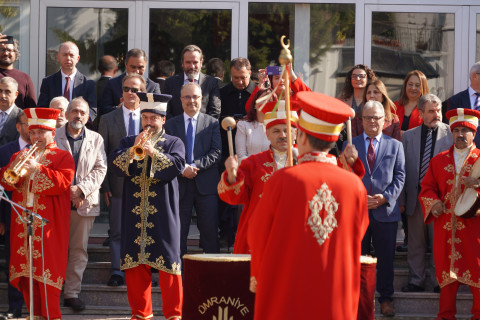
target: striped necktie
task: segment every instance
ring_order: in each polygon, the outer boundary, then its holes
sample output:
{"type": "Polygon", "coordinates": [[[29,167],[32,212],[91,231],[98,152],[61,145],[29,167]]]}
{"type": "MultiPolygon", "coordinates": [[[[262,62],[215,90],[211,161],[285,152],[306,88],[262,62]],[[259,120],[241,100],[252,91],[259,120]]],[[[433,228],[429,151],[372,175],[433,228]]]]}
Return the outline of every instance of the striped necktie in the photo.
{"type": "Polygon", "coordinates": [[[0,127],[0,133],[2,132],[5,124],[8,117],[8,114],[7,113],[2,111],[0,114],[1,114],[0,127]]]}
{"type": "Polygon", "coordinates": [[[473,93],[476,95],[475,102],[474,100],[474,105],[473,109],[478,110],[480,110],[480,93],[478,92],[473,93]]]}
{"type": "Polygon", "coordinates": [[[427,132],[425,146],[423,156],[420,167],[419,182],[420,183],[423,179],[428,169],[431,156],[432,146],[432,129],[427,129],[427,132]]]}

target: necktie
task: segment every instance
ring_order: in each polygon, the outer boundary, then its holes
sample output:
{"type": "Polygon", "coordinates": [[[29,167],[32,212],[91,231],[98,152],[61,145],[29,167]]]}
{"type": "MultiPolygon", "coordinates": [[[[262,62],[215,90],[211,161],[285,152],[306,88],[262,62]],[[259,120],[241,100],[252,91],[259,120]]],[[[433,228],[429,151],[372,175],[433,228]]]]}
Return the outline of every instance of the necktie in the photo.
{"type": "Polygon", "coordinates": [[[431,155],[432,143],[432,129],[428,129],[426,139],[424,151],[420,167],[419,179],[419,183],[422,181],[428,169],[429,164],[431,155]]]}
{"type": "Polygon", "coordinates": [[[0,133],[1,133],[8,117],[8,114],[7,113],[2,111],[0,114],[1,114],[0,127],[0,133]]]}
{"type": "Polygon", "coordinates": [[[64,92],[63,96],[69,101],[70,101],[70,87],[69,85],[70,81],[70,77],[66,76],[68,77],[65,77],[66,81],[66,86],[65,84],[64,92]]]}
{"type": "Polygon", "coordinates": [[[136,135],[136,133],[135,122],[133,118],[133,113],[135,112],[130,112],[129,117],[128,132],[128,136],[132,136],[136,135]]]}
{"type": "Polygon", "coordinates": [[[474,104],[474,109],[476,110],[480,110],[480,94],[479,92],[475,92],[476,98],[474,104]]]}
{"type": "Polygon", "coordinates": [[[374,166],[375,160],[375,151],[373,143],[374,138],[367,137],[369,138],[366,138],[370,140],[370,142],[367,153],[367,160],[370,170],[371,173],[372,171],[374,166]]]}
{"type": "Polygon", "coordinates": [[[187,164],[192,164],[193,162],[193,131],[192,118],[189,118],[188,120],[189,122],[187,127],[186,142],[187,156],[186,158],[187,164]]]}

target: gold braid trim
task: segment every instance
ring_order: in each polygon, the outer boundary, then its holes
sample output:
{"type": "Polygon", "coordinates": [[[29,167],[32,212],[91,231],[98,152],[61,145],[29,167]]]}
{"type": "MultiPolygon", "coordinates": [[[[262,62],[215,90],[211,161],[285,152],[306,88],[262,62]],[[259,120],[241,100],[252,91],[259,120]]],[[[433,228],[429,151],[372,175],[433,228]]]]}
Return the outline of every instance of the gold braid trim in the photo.
{"type": "Polygon", "coordinates": [[[217,187],[218,194],[222,194],[228,191],[234,190],[234,194],[237,195],[241,192],[241,189],[244,185],[244,179],[229,186],[226,182],[225,184],[226,178],[226,171],[224,171],[221,176],[221,178],[219,183],[217,187]]]}
{"type": "Polygon", "coordinates": [[[129,176],[130,176],[128,169],[132,159],[131,156],[131,148],[126,151],[120,154],[114,159],[113,164],[117,166],[119,168],[129,176]]]}

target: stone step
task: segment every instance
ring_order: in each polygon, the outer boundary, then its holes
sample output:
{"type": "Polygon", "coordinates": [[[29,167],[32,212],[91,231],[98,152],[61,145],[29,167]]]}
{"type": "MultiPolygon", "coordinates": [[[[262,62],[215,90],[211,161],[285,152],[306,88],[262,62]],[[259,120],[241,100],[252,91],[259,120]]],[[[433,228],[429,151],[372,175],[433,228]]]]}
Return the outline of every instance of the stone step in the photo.
{"type": "MultiPolygon", "coordinates": [[[[437,312],[438,314],[439,300],[439,294],[426,292],[420,293],[411,293],[395,292],[393,297],[395,309],[399,317],[404,317],[404,319],[435,319],[437,312]]],[[[471,294],[458,292],[457,297],[457,319],[468,319],[472,316],[470,312],[473,302],[471,294]]],[[[376,313],[379,317],[376,316],[376,319],[383,319],[380,313],[380,305],[376,299],[375,307],[376,313]]],[[[395,319],[400,319],[396,314],[395,319]]],[[[376,296],[378,297],[378,292],[376,296]]]]}

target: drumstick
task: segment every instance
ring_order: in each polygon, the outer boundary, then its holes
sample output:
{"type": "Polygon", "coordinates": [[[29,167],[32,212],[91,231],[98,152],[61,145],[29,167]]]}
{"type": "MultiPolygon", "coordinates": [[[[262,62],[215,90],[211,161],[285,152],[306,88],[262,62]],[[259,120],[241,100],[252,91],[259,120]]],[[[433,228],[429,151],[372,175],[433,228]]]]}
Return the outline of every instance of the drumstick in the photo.
{"type": "MultiPolygon", "coordinates": [[[[229,148],[229,156],[234,157],[233,143],[232,136],[232,129],[234,129],[236,125],[236,120],[232,117],[225,117],[222,121],[221,125],[223,129],[227,131],[228,142],[229,148]]],[[[235,168],[233,172],[236,176],[236,172],[235,168]]]]}
{"type": "MultiPolygon", "coordinates": [[[[352,145],[352,137],[351,122],[351,118],[348,118],[347,122],[346,120],[347,132],[347,137],[348,145],[352,145]]],[[[347,159],[347,162],[351,165],[353,165],[354,161],[354,159],[353,157],[349,157],[349,159],[347,159]]]]}

